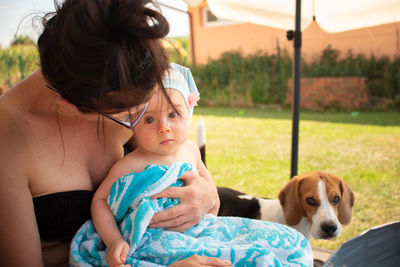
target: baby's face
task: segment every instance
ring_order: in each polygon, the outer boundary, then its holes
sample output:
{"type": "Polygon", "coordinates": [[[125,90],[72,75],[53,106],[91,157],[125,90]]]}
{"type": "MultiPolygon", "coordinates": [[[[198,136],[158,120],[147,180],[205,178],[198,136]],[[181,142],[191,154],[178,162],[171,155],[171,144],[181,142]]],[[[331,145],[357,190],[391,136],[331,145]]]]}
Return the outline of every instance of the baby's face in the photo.
{"type": "Polygon", "coordinates": [[[136,126],[133,128],[136,144],[147,152],[163,155],[167,155],[178,152],[181,145],[186,142],[189,136],[190,128],[190,114],[182,94],[174,89],[165,89],[173,105],[170,104],[161,90],[157,91],[150,101],[147,109],[143,116],[136,126]]]}

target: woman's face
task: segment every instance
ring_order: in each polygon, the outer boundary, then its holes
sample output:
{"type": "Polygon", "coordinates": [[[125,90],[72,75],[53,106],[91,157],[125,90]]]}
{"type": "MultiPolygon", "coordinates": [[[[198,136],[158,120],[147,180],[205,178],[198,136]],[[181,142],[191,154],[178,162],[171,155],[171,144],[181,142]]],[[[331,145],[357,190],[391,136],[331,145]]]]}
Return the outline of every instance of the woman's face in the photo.
{"type": "Polygon", "coordinates": [[[190,114],[182,94],[174,89],[165,89],[174,107],[169,103],[163,93],[159,91],[154,95],[150,101],[147,109],[142,118],[133,129],[136,142],[137,145],[147,152],[160,155],[168,155],[178,151],[181,145],[186,142],[189,136],[190,128],[190,114]]]}
{"type": "MultiPolygon", "coordinates": [[[[60,95],[59,91],[55,88],[49,85],[45,85],[50,89],[56,92],[59,96],[56,101],[56,103],[59,107],[66,108],[66,114],[73,116],[78,116],[86,120],[98,120],[99,114],[104,116],[109,119],[129,129],[131,129],[136,125],[143,115],[147,108],[148,103],[144,103],[140,105],[133,107],[121,112],[108,114],[104,113],[91,112],[87,113],[82,113],[75,105],[71,103],[60,95]]],[[[151,96],[157,91],[154,89],[150,93],[151,96]]],[[[110,92],[107,94],[112,94],[115,92],[110,92]]]]}

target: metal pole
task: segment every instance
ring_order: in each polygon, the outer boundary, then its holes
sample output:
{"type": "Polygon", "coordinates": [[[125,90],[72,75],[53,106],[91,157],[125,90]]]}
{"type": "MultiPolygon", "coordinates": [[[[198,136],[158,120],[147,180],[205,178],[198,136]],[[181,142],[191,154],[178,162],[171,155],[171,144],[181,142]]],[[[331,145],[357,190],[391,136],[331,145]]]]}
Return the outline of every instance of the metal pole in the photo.
{"type": "Polygon", "coordinates": [[[291,174],[290,179],[297,175],[298,159],[299,122],[300,108],[300,86],[301,64],[301,4],[301,0],[296,0],[295,28],[294,35],[294,52],[293,75],[293,88],[292,123],[292,140],[291,163],[291,174]]]}
{"type": "Polygon", "coordinates": [[[193,21],[192,14],[188,12],[189,19],[190,31],[190,40],[191,48],[190,46],[191,52],[191,56],[192,62],[191,62],[193,66],[196,66],[195,48],[194,35],[193,25],[193,21]]]}

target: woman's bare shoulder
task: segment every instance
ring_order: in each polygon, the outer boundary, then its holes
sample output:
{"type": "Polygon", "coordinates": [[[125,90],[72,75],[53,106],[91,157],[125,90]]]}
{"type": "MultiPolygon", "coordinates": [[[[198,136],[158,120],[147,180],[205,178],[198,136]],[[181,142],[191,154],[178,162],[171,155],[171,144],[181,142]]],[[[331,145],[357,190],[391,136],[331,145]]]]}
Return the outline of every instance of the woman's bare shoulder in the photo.
{"type": "Polygon", "coordinates": [[[19,150],[23,146],[26,139],[25,137],[27,133],[23,130],[23,126],[21,123],[22,119],[20,115],[19,117],[17,112],[13,112],[13,110],[8,108],[7,105],[2,105],[0,101],[0,148],[1,146],[0,155],[2,155],[11,153],[15,154],[13,156],[17,157],[19,150]]]}
{"type": "Polygon", "coordinates": [[[0,178],[2,185],[13,183],[17,183],[28,184],[28,176],[26,173],[26,161],[29,148],[27,145],[27,132],[23,130],[23,119],[19,116],[18,111],[16,111],[11,108],[1,98],[0,105],[0,171],[0,178]]]}

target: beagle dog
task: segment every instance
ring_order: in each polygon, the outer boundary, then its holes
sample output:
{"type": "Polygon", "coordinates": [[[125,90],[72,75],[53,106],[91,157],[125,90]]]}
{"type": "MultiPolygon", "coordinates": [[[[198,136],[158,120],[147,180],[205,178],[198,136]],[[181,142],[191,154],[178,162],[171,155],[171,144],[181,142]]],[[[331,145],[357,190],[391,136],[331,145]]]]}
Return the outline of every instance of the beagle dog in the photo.
{"type": "Polygon", "coordinates": [[[354,194],[341,177],[322,172],[310,172],[297,176],[290,180],[286,186],[281,190],[277,199],[272,199],[256,198],[228,188],[219,187],[218,191],[220,199],[220,207],[218,216],[236,216],[269,221],[288,225],[302,233],[308,240],[312,237],[316,239],[327,239],[336,238],[340,235],[341,229],[341,224],[347,224],[350,222],[355,198],[354,194]]]}

